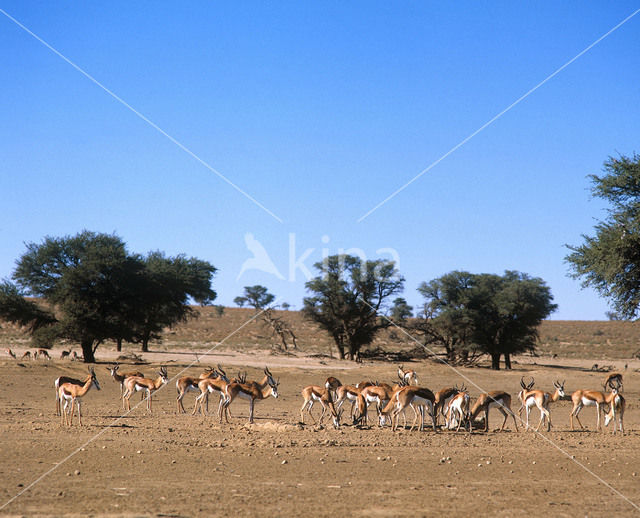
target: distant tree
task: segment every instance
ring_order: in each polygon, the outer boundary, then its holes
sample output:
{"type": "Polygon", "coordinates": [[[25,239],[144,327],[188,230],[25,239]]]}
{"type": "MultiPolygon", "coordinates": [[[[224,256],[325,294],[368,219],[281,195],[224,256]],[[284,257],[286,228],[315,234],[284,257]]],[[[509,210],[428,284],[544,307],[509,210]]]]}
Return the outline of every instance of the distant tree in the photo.
{"type": "Polygon", "coordinates": [[[95,362],[94,352],[101,342],[116,335],[121,316],[119,303],[122,293],[122,284],[117,280],[123,277],[128,259],[124,243],[115,236],[85,231],[73,237],[57,238],[46,237],[42,244],[27,243],[27,251],[18,261],[13,278],[26,294],[43,299],[51,309],[51,317],[57,338],[66,338],[80,343],[85,362],[95,362]]]}
{"type": "Polygon", "coordinates": [[[266,287],[259,285],[252,286],[248,286],[244,287],[244,293],[242,297],[236,297],[233,301],[241,307],[246,304],[258,310],[265,308],[271,304],[275,300],[275,296],[273,294],[269,293],[266,287]]]}
{"type": "Polygon", "coordinates": [[[623,317],[617,313],[613,311],[609,311],[605,312],[605,315],[609,321],[615,321],[628,320],[623,317]]]}
{"type": "Polygon", "coordinates": [[[424,282],[418,287],[418,291],[424,298],[423,312],[410,323],[411,330],[421,336],[425,345],[436,344],[443,346],[446,353],[447,361],[453,364],[467,361],[470,351],[474,350],[472,340],[473,322],[466,309],[469,292],[473,285],[474,275],[468,272],[462,271],[454,271],[428,282],[424,282]]]}
{"type": "Polygon", "coordinates": [[[511,355],[535,349],[539,323],[558,307],[551,302],[553,298],[549,289],[541,279],[530,277],[526,274],[507,270],[503,276],[455,271],[427,283],[422,283],[418,289],[425,299],[423,315],[411,323],[413,327],[423,335],[426,344],[435,343],[444,345],[449,363],[466,362],[470,353],[476,354],[478,351],[490,355],[493,369],[499,369],[500,356],[504,356],[506,368],[511,369],[511,355]]]}
{"type": "Polygon", "coordinates": [[[163,329],[196,317],[198,313],[191,307],[191,302],[203,305],[211,304],[216,297],[216,292],[211,289],[211,280],[216,271],[215,267],[205,261],[180,255],[176,257],[166,257],[162,252],[152,252],[140,261],[144,267],[139,275],[135,293],[140,303],[132,311],[134,318],[134,335],[131,341],[141,344],[142,351],[147,352],[150,340],[159,338],[163,329]]]}
{"type": "Polygon", "coordinates": [[[394,299],[393,304],[390,311],[390,317],[396,324],[400,324],[405,323],[408,319],[412,317],[413,313],[413,307],[409,305],[405,299],[401,297],[397,297],[399,298],[394,299]]]}
{"type": "Polygon", "coordinates": [[[291,307],[290,303],[284,302],[280,304],[280,306],[284,311],[288,311],[291,307]]]}
{"type": "Polygon", "coordinates": [[[27,243],[27,251],[18,261],[13,276],[17,286],[6,283],[0,288],[0,317],[6,320],[31,325],[34,339],[49,340],[63,338],[80,343],[85,362],[94,362],[96,348],[106,339],[140,341],[145,348],[149,337],[160,332],[162,326],[169,326],[190,316],[192,311],[187,304],[189,299],[204,303],[214,299],[216,294],[209,286],[215,268],[206,262],[182,257],[165,259],[160,253],[152,253],[145,259],[128,253],[122,240],[116,236],[85,231],[75,236],[60,238],[46,237],[41,244],[27,243]],[[23,298],[27,295],[37,297],[46,303],[47,311],[23,298]]]}
{"type": "Polygon", "coordinates": [[[306,289],[314,294],[304,299],[303,313],[310,319],[316,322],[332,336],[341,359],[347,357],[352,360],[358,359],[361,348],[371,343],[378,331],[391,325],[390,320],[382,316],[386,301],[392,296],[401,292],[404,285],[404,278],[399,275],[393,262],[385,260],[363,261],[356,257],[348,255],[333,255],[314,265],[320,274],[306,283],[306,289]]]}
{"type": "Polygon", "coordinates": [[[225,306],[223,305],[215,305],[214,307],[216,316],[219,318],[221,318],[224,314],[225,310],[225,306]]]}
{"type": "Polygon", "coordinates": [[[592,287],[602,296],[608,299],[616,314],[625,319],[637,318],[640,305],[640,155],[634,154],[632,158],[624,156],[617,158],[610,157],[604,164],[604,176],[590,175],[593,197],[602,199],[610,204],[607,219],[596,224],[594,237],[583,235],[583,244],[579,246],[566,246],[572,252],[565,258],[569,265],[572,277],[576,279],[581,278],[583,287],[592,287]]]}
{"type": "Polygon", "coordinates": [[[557,305],[552,303],[553,298],[549,288],[542,279],[530,277],[526,274],[514,271],[506,271],[503,276],[487,274],[474,275],[473,288],[469,291],[466,309],[472,321],[473,342],[491,357],[492,369],[499,370],[500,356],[504,356],[506,369],[511,369],[511,355],[534,350],[538,336],[538,328],[541,322],[557,309],[557,305]]]}

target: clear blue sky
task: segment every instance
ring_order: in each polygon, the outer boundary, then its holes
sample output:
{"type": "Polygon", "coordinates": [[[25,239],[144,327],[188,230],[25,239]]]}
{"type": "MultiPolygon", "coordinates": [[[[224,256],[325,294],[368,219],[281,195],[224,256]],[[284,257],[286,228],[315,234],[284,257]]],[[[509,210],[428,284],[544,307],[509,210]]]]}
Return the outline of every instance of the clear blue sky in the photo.
{"type": "Polygon", "coordinates": [[[598,173],[608,155],[640,153],[640,13],[616,30],[366,218],[358,219],[639,8],[640,2],[171,2],[37,2],[0,0],[0,85],[0,172],[2,200],[0,278],[9,277],[27,242],[89,230],[119,234],[132,252],[163,251],[206,259],[220,269],[214,283],[220,302],[229,306],[245,285],[262,284],[298,309],[305,294],[303,269],[289,269],[310,248],[303,265],[308,269],[325,254],[356,247],[369,258],[397,256],[406,281],[405,298],[417,305],[417,285],[454,269],[496,273],[513,268],[545,279],[559,304],[555,319],[603,319],[608,304],[567,276],[565,244],[578,244],[604,214],[602,204],[591,199],[586,174],[598,173]],[[12,21],[8,14],[277,216],[278,221],[12,21]],[[237,278],[245,261],[253,256],[244,239],[250,232],[284,278],[250,268],[237,278]]]}

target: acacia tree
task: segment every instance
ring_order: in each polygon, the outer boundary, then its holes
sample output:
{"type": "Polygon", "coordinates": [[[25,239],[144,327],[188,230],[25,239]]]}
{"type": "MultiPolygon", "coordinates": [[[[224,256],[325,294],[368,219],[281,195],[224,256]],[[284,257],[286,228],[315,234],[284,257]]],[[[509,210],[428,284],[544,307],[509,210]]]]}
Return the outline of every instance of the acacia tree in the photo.
{"type": "Polygon", "coordinates": [[[508,271],[502,276],[490,274],[473,274],[466,272],[454,271],[430,282],[421,284],[418,290],[425,298],[425,314],[411,324],[424,334],[425,343],[437,343],[445,346],[448,362],[465,361],[470,351],[480,351],[491,356],[492,368],[498,370],[500,366],[500,358],[504,355],[506,368],[511,369],[511,355],[533,350],[536,344],[539,323],[556,309],[550,290],[541,278],[533,278],[521,272],[508,271]]]}
{"type": "Polygon", "coordinates": [[[210,279],[216,269],[207,263],[191,259],[165,260],[172,264],[162,283],[150,283],[150,266],[137,255],[130,255],[121,239],[116,236],[85,231],[73,237],[56,238],[46,237],[41,244],[27,243],[27,251],[19,260],[12,277],[18,286],[6,283],[0,287],[0,317],[15,322],[35,322],[34,332],[44,332],[49,339],[64,338],[80,343],[85,362],[95,362],[95,349],[106,339],[134,340],[145,324],[170,325],[190,311],[185,307],[188,297],[204,301],[213,300],[215,294],[210,287],[210,279]],[[37,297],[46,302],[47,311],[25,301],[18,303],[26,295],[37,297]],[[151,315],[146,311],[153,303],[160,312],[151,315]],[[197,271],[189,273],[189,265],[197,271]],[[150,319],[146,322],[142,319],[145,315],[150,319]]]}
{"type": "Polygon", "coordinates": [[[234,299],[234,301],[239,307],[243,307],[246,304],[258,310],[265,308],[271,304],[275,300],[275,296],[273,294],[269,293],[267,288],[261,285],[256,285],[252,286],[245,286],[243,296],[239,296],[234,299]]]}
{"type": "Polygon", "coordinates": [[[534,350],[538,336],[538,328],[541,322],[557,309],[557,305],[552,303],[553,297],[549,288],[542,279],[530,277],[526,274],[515,271],[506,271],[503,276],[488,274],[475,275],[472,288],[469,292],[466,307],[472,322],[472,341],[490,356],[492,369],[500,370],[500,356],[504,356],[506,369],[511,369],[511,355],[534,350]]]}
{"type": "Polygon", "coordinates": [[[383,316],[387,299],[403,290],[404,279],[397,271],[393,262],[385,260],[363,261],[359,258],[349,255],[333,255],[314,265],[320,274],[306,283],[306,289],[314,294],[304,299],[303,313],[310,319],[316,322],[332,336],[341,359],[357,360],[362,347],[371,343],[378,331],[391,325],[391,320],[383,316]]]}
{"type": "Polygon", "coordinates": [[[573,279],[582,278],[582,287],[592,287],[602,296],[608,299],[618,317],[625,319],[637,318],[640,305],[640,156],[634,153],[633,157],[621,156],[617,158],[610,157],[604,164],[604,176],[589,175],[592,185],[592,196],[604,200],[610,204],[607,217],[604,221],[599,221],[595,227],[595,235],[591,236],[583,235],[583,244],[579,246],[566,245],[571,252],[565,259],[569,266],[573,279]]]}
{"type": "Polygon", "coordinates": [[[197,314],[188,302],[193,301],[201,305],[211,304],[216,297],[216,292],[211,289],[211,279],[217,269],[205,261],[180,255],[176,257],[166,257],[161,251],[149,253],[141,262],[144,267],[139,276],[136,285],[137,298],[141,302],[132,312],[134,322],[132,342],[141,344],[142,351],[147,352],[150,340],[159,338],[163,329],[197,316],[197,314]]]}
{"type": "Polygon", "coordinates": [[[424,282],[416,289],[424,298],[423,310],[416,320],[411,321],[409,325],[412,331],[421,335],[425,345],[432,344],[438,344],[444,346],[448,363],[454,363],[467,360],[469,351],[473,346],[471,341],[472,331],[472,322],[469,314],[465,309],[469,293],[473,283],[474,276],[468,272],[462,271],[454,271],[428,282],[424,282]]]}
{"type": "Polygon", "coordinates": [[[407,320],[412,317],[413,313],[413,307],[407,303],[406,299],[402,297],[398,297],[393,300],[393,304],[390,311],[390,317],[393,322],[397,325],[402,325],[406,324],[407,320]]]}
{"type": "Polygon", "coordinates": [[[121,298],[119,292],[121,284],[114,279],[120,277],[127,260],[127,253],[123,242],[115,236],[84,231],[76,236],[59,239],[48,237],[41,244],[27,243],[27,251],[19,260],[13,276],[22,294],[38,297],[48,303],[51,330],[59,337],[76,341],[81,344],[85,361],[94,362],[94,350],[104,340],[114,336],[116,323],[119,319],[118,310],[114,305],[114,300],[121,298]]]}

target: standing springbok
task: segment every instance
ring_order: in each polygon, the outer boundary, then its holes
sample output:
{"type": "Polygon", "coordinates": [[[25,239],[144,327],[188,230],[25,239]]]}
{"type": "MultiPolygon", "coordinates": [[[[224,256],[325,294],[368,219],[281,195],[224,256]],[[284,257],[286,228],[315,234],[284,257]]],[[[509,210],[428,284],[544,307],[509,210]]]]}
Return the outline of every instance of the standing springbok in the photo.
{"type": "Polygon", "coordinates": [[[418,383],[417,373],[413,370],[404,371],[401,364],[398,369],[398,375],[401,379],[405,381],[408,386],[413,382],[417,387],[418,383]]]}
{"type": "Polygon", "coordinates": [[[561,398],[565,396],[564,387],[564,382],[554,381],[555,390],[553,394],[539,390],[530,390],[534,383],[533,379],[529,385],[525,385],[522,378],[521,383],[522,390],[519,395],[521,395],[522,406],[525,410],[526,418],[525,431],[529,429],[529,418],[531,409],[535,406],[540,410],[540,420],[535,430],[537,432],[542,424],[547,420],[547,431],[551,430],[551,422],[549,408],[550,403],[556,402],[561,398]]]}
{"type": "Polygon", "coordinates": [[[397,430],[399,414],[405,410],[407,406],[411,406],[415,414],[413,423],[411,427],[410,431],[414,430],[420,414],[420,422],[419,429],[421,432],[424,428],[424,412],[426,407],[431,415],[434,432],[437,431],[436,427],[434,411],[435,397],[432,391],[426,388],[411,386],[406,386],[397,390],[381,412],[380,419],[381,424],[385,417],[391,414],[391,421],[392,431],[397,430]]]}
{"type": "Polygon", "coordinates": [[[268,398],[271,394],[276,400],[278,397],[278,392],[277,388],[280,382],[276,382],[268,368],[264,368],[265,378],[260,382],[239,383],[233,382],[227,385],[225,394],[226,398],[219,410],[219,417],[221,424],[224,412],[228,424],[229,421],[225,411],[238,396],[249,401],[249,423],[254,423],[254,406],[256,401],[262,400],[268,398]]]}
{"type": "Polygon", "coordinates": [[[126,379],[125,384],[126,391],[123,397],[126,402],[126,409],[128,413],[131,410],[130,405],[130,398],[135,391],[145,391],[147,395],[147,409],[150,414],[152,413],[152,394],[168,382],[168,376],[166,367],[162,366],[158,372],[159,377],[155,380],[143,377],[134,376],[126,379]]]}
{"type": "Polygon", "coordinates": [[[124,395],[125,389],[125,382],[128,377],[140,377],[144,378],[144,374],[139,371],[135,371],[124,373],[118,373],[119,366],[120,365],[116,364],[110,368],[106,367],[115,382],[119,383],[121,391],[121,396],[123,410],[125,407],[124,395]]]}
{"type": "Polygon", "coordinates": [[[470,416],[470,397],[464,386],[451,400],[448,406],[448,410],[446,418],[446,427],[451,430],[457,423],[456,432],[458,432],[461,426],[464,422],[466,428],[468,425],[468,432],[472,433],[472,428],[470,416]]]}
{"type": "Polygon", "coordinates": [[[95,386],[97,390],[100,390],[100,386],[95,374],[94,369],[90,367],[88,376],[82,386],[67,382],[59,386],[59,399],[64,401],[64,406],[62,410],[62,424],[71,426],[73,417],[74,405],[77,405],[79,425],[82,426],[81,415],[81,408],[80,399],[89,391],[92,386],[95,386]],[[70,409],[67,414],[67,409],[70,402],[70,409]]]}

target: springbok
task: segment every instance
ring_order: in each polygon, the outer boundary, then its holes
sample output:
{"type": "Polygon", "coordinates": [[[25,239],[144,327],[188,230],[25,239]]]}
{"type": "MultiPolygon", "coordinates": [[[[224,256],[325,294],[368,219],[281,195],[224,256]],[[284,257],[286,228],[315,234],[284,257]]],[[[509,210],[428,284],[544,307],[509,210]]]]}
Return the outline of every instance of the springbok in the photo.
{"type": "Polygon", "coordinates": [[[59,388],[59,399],[65,401],[62,411],[62,421],[63,425],[67,424],[71,427],[73,417],[74,405],[77,405],[79,424],[82,427],[81,414],[81,408],[80,399],[89,391],[92,386],[95,386],[97,390],[100,390],[100,386],[95,374],[94,369],[90,367],[89,370],[89,374],[82,386],[71,383],[63,383],[59,388]],[[67,408],[70,402],[70,409],[67,415],[67,408]]]}

